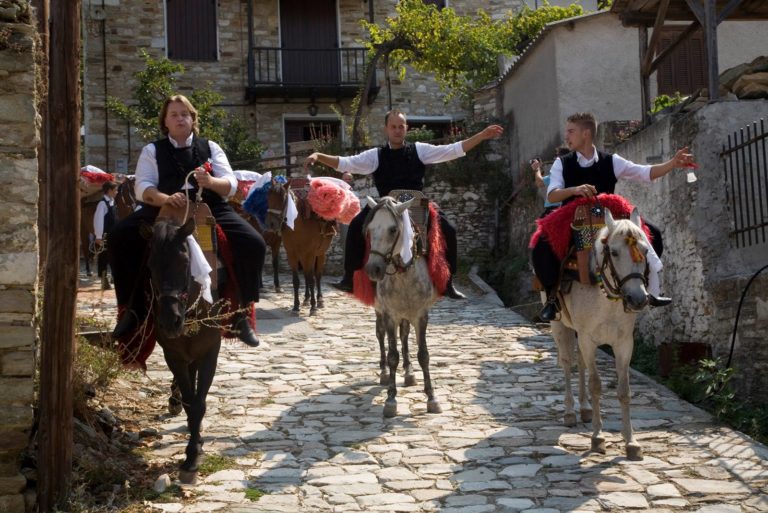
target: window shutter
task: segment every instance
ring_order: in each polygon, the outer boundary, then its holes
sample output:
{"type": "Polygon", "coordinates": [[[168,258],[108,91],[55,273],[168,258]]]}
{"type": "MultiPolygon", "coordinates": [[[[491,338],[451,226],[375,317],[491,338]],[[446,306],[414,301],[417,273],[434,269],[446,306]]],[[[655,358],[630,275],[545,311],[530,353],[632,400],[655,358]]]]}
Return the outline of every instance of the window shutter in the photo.
{"type": "MultiPolygon", "coordinates": [[[[674,95],[677,91],[684,95],[690,94],[701,88],[706,86],[706,64],[704,40],[701,30],[692,34],[687,40],[677,46],[675,50],[664,59],[657,69],[658,94],[674,95]]],[[[667,48],[683,29],[678,27],[663,27],[660,42],[660,50],[667,48]]]]}
{"type": "Polygon", "coordinates": [[[166,14],[168,57],[174,60],[216,61],[218,57],[217,52],[217,33],[216,0],[166,0],[166,14]]]}

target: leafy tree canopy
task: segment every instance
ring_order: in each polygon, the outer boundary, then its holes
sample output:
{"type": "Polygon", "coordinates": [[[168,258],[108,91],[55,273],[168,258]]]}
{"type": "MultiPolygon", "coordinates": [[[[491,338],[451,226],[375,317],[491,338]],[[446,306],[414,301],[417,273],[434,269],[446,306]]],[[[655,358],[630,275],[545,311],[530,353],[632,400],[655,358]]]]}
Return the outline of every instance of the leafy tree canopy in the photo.
{"type": "MultiPolygon", "coordinates": [[[[172,62],[166,58],[154,59],[143,49],[140,53],[145,62],[145,68],[134,74],[136,85],[133,89],[132,101],[127,102],[115,97],[109,97],[107,103],[108,109],[136,129],[143,140],[149,142],[160,138],[161,134],[158,121],[158,116],[164,102],[168,97],[178,93],[177,82],[184,72],[183,64],[172,62]]],[[[228,115],[225,110],[217,106],[224,97],[207,86],[197,89],[186,95],[198,111],[201,136],[217,142],[221,145],[232,163],[249,163],[258,159],[264,148],[259,142],[251,138],[244,123],[240,118],[228,115]]]]}

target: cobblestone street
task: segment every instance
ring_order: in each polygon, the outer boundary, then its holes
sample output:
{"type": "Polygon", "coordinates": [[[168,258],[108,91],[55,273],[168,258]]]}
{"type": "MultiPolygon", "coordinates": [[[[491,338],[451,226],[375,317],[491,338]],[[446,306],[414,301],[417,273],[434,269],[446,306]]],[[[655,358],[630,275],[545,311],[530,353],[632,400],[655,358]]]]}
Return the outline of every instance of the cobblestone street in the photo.
{"type": "MultiPolygon", "coordinates": [[[[253,350],[238,342],[227,341],[222,349],[203,427],[206,453],[234,457],[234,467],[200,478],[192,500],[150,505],[165,512],[268,512],[439,511],[445,513],[605,511],[694,511],[703,513],[768,511],[768,449],[739,433],[714,423],[711,417],[640,374],[633,372],[631,409],[634,428],[646,455],[642,462],[629,462],[624,456],[612,359],[603,355],[600,360],[604,386],[603,405],[608,454],[589,453],[591,425],[563,428],[563,373],[557,366],[553,339],[513,312],[498,305],[496,296],[470,292],[470,301],[440,301],[432,311],[428,333],[432,375],[444,413],[427,415],[422,376],[411,345],[417,387],[403,388],[402,369],[398,377],[398,416],[387,420],[381,416],[387,389],[379,385],[378,349],[372,311],[326,285],[326,306],[316,317],[291,316],[292,294],[267,292],[259,304],[257,316],[262,347],[253,350]],[[258,489],[267,493],[254,501],[246,488],[258,489]]],[[[164,416],[146,423],[161,434],[145,457],[164,461],[182,458],[186,443],[185,418],[164,416]]],[[[159,346],[150,360],[146,380],[171,383],[159,346]]],[[[115,296],[106,292],[103,301],[108,308],[115,296]]],[[[93,307],[81,299],[80,309],[93,307]]]]}

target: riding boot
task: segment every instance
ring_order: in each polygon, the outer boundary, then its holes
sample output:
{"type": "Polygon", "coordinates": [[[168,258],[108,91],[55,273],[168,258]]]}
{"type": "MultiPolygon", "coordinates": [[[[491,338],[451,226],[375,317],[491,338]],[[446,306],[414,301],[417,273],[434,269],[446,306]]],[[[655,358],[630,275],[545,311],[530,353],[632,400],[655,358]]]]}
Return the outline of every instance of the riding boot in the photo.
{"type": "Polygon", "coordinates": [[[648,294],[648,304],[652,307],[661,307],[669,305],[673,301],[670,297],[655,296],[652,294],[648,294]]]}
{"type": "Polygon", "coordinates": [[[120,318],[112,332],[112,336],[113,340],[117,340],[134,332],[139,327],[139,315],[132,309],[127,309],[120,318]]]}
{"type": "Polygon", "coordinates": [[[332,283],[333,287],[344,292],[353,293],[353,273],[349,271],[345,270],[344,274],[340,282],[332,283]]]}
{"type": "Polygon", "coordinates": [[[250,324],[246,315],[242,313],[238,313],[234,315],[232,324],[230,330],[237,335],[237,336],[242,342],[251,347],[259,347],[260,342],[250,325],[250,324]]]}
{"type": "Polygon", "coordinates": [[[539,313],[539,317],[542,321],[549,322],[553,321],[557,319],[560,308],[559,302],[557,296],[557,289],[551,289],[547,291],[547,301],[539,313]]]}
{"type": "Polygon", "coordinates": [[[458,300],[462,299],[466,299],[465,295],[456,289],[453,283],[453,276],[451,276],[446,284],[446,288],[443,295],[448,298],[458,300]]]}

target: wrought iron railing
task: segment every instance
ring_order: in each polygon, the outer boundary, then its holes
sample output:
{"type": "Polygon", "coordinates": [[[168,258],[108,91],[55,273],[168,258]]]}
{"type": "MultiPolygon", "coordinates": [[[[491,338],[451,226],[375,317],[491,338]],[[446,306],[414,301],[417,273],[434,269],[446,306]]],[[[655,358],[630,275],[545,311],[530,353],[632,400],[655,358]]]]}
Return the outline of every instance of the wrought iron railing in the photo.
{"type": "Polygon", "coordinates": [[[732,236],[736,242],[736,247],[744,247],[766,243],[766,231],[768,231],[768,177],[767,142],[768,136],[765,125],[766,120],[762,119],[734,132],[728,139],[720,155],[723,165],[733,217],[733,227],[732,236]]]}
{"type": "Polygon", "coordinates": [[[250,86],[267,85],[306,86],[328,85],[345,86],[359,86],[365,78],[365,67],[367,50],[363,48],[305,49],[288,49],[276,47],[253,47],[249,64],[250,86]]]}

